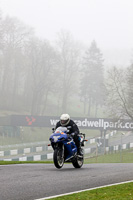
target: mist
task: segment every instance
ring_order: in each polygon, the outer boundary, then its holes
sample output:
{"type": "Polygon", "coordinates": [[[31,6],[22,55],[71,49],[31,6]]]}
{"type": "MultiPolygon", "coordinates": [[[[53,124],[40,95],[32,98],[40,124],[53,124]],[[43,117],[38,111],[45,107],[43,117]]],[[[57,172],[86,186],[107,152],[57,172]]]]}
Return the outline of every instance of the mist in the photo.
{"type": "Polygon", "coordinates": [[[106,91],[105,87],[106,83],[107,73],[113,66],[126,70],[132,63],[133,32],[132,19],[132,8],[133,4],[131,0],[113,1],[100,0],[86,1],[76,0],[71,1],[51,0],[33,0],[19,0],[0,0],[1,17],[0,26],[1,33],[0,37],[1,43],[1,64],[0,62],[1,73],[0,77],[2,98],[1,99],[1,116],[6,114],[10,111],[18,114],[45,115],[59,115],[63,112],[68,112],[73,116],[78,116],[97,117],[106,116],[105,111],[106,91]]]}
{"type": "Polygon", "coordinates": [[[25,0],[0,0],[0,102],[0,160],[46,160],[52,158],[52,151],[47,146],[50,135],[52,132],[51,128],[55,126],[62,113],[68,113],[70,116],[80,128],[80,132],[85,133],[87,141],[85,148],[85,153],[89,157],[97,160],[98,156],[106,154],[113,154],[117,151],[121,155],[114,162],[123,162],[122,153],[122,149],[126,149],[132,148],[133,110],[133,27],[132,18],[133,20],[133,0],[25,0]]]}

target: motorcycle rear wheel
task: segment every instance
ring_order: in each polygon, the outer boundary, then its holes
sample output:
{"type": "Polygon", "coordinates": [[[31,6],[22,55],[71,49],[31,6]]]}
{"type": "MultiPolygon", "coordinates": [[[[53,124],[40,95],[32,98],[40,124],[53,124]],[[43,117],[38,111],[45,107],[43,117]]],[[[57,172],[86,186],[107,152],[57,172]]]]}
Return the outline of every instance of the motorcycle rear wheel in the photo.
{"type": "Polygon", "coordinates": [[[62,156],[62,149],[55,149],[54,151],[53,158],[54,164],[56,168],[62,168],[62,167],[64,164],[64,156],[62,156]]]}
{"type": "MultiPolygon", "coordinates": [[[[73,166],[76,168],[81,168],[84,162],[84,155],[83,153],[81,157],[81,155],[76,155],[75,159],[72,161],[73,166]]],[[[82,150],[83,152],[83,149],[82,150]]]]}

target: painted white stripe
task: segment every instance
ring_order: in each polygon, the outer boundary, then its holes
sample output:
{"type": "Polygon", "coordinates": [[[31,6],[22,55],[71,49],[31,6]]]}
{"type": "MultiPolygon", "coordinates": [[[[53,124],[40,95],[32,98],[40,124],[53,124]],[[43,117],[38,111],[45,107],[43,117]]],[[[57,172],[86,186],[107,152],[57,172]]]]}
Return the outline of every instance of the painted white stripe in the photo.
{"type": "Polygon", "coordinates": [[[31,149],[29,148],[25,148],[24,151],[25,155],[27,153],[30,153],[31,149]]]}
{"type": "Polygon", "coordinates": [[[0,151],[0,156],[4,156],[4,151],[0,151]]]}
{"type": "Polygon", "coordinates": [[[4,159],[4,161],[12,161],[12,159],[4,159]]]}
{"type": "Polygon", "coordinates": [[[17,155],[18,154],[18,150],[16,149],[14,150],[10,150],[10,155],[17,155]]]}
{"type": "Polygon", "coordinates": [[[118,149],[118,145],[114,146],[114,151],[117,151],[118,149]]]}
{"type": "Polygon", "coordinates": [[[23,156],[25,157],[21,157],[20,156],[19,161],[27,161],[27,157],[23,156]]]}
{"type": "Polygon", "coordinates": [[[53,153],[49,153],[48,155],[47,153],[47,159],[52,159],[53,157],[53,153]]]}
{"type": "Polygon", "coordinates": [[[34,161],[37,161],[41,160],[41,155],[34,155],[34,161]]]}
{"type": "Polygon", "coordinates": [[[36,147],[36,152],[41,152],[42,151],[42,147],[36,147]]]}
{"type": "Polygon", "coordinates": [[[133,147],[133,143],[130,143],[130,148],[133,147]]]}
{"type": "Polygon", "coordinates": [[[109,147],[106,147],[106,151],[108,152],[109,151],[109,147]]]}
{"type": "Polygon", "coordinates": [[[126,149],[126,144],[123,144],[122,147],[122,149],[126,149]]]}
{"type": "Polygon", "coordinates": [[[52,146],[48,146],[48,150],[53,150],[52,146]]]}
{"type": "Polygon", "coordinates": [[[123,184],[133,182],[133,180],[129,181],[128,181],[117,183],[111,184],[103,186],[93,188],[82,190],[72,192],[63,194],[53,196],[41,198],[39,199],[34,199],[37,200],[44,200],[58,197],[69,195],[78,193],[92,190],[97,189],[103,188],[111,186],[123,184]]]}

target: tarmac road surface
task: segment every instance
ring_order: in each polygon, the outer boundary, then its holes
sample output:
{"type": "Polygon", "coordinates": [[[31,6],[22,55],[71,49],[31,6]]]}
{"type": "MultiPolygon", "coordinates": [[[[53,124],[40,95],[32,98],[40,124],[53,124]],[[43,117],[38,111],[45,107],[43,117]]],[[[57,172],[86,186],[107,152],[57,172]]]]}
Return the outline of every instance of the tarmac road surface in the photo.
{"type": "Polygon", "coordinates": [[[76,169],[70,164],[64,164],[63,169],[56,169],[54,164],[26,164],[10,165],[0,166],[0,200],[34,200],[40,198],[71,192],[81,190],[97,187],[120,182],[126,181],[133,180],[133,163],[116,163],[112,164],[84,164],[81,169],[76,169]]]}

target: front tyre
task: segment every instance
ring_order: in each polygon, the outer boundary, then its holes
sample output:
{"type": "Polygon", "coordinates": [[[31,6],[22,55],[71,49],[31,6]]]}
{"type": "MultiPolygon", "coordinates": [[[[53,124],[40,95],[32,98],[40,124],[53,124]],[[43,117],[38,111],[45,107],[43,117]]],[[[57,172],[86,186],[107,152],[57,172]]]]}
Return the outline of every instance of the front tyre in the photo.
{"type": "Polygon", "coordinates": [[[62,168],[62,167],[64,163],[64,155],[61,155],[64,153],[62,151],[64,150],[57,148],[59,149],[55,149],[54,151],[53,158],[54,164],[56,168],[62,168]]]}

